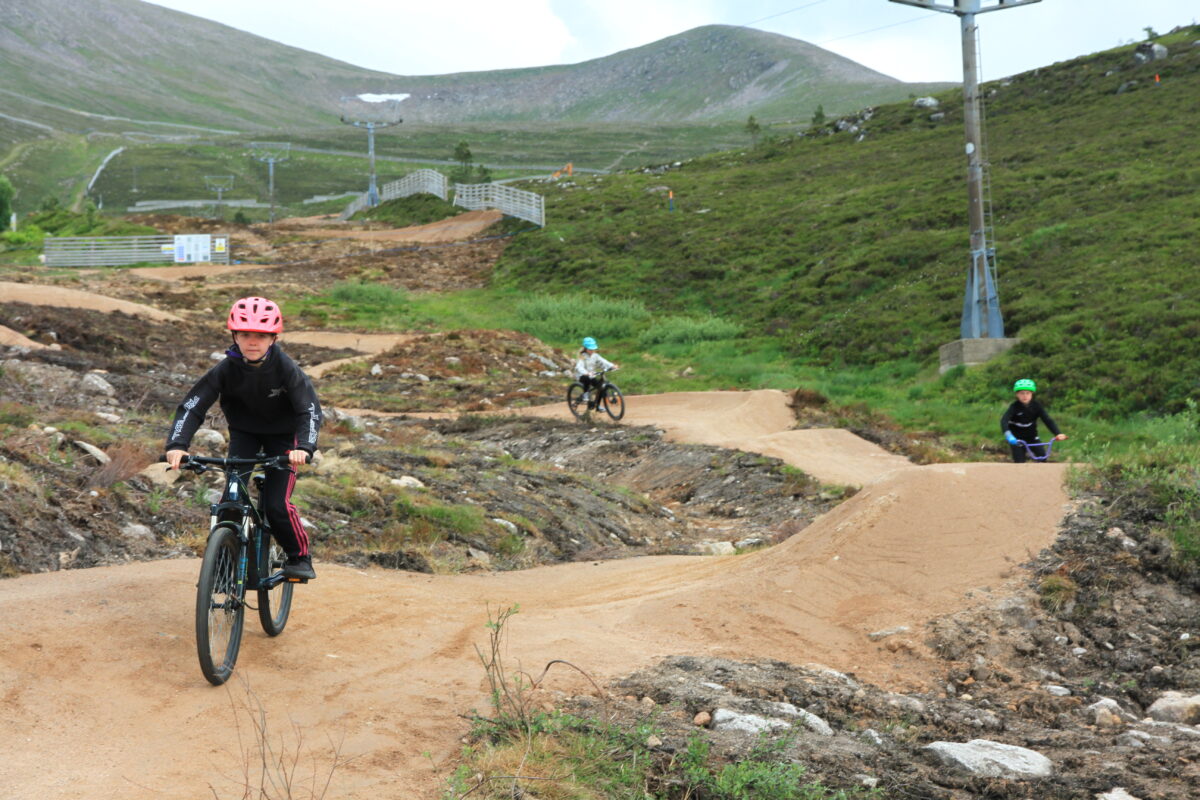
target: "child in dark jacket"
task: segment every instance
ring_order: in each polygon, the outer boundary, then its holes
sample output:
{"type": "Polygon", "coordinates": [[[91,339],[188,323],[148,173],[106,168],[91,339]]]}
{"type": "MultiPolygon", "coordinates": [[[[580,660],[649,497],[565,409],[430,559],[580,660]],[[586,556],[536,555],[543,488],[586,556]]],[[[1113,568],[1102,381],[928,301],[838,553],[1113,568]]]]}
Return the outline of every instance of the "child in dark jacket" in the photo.
{"type": "Polygon", "coordinates": [[[1040,403],[1034,400],[1034,393],[1037,389],[1035,382],[1030,379],[1021,379],[1016,381],[1013,387],[1016,398],[1002,415],[1000,424],[1006,440],[1010,445],[1012,458],[1015,463],[1024,463],[1027,459],[1027,449],[1022,442],[1032,445],[1041,444],[1037,428],[1038,419],[1042,420],[1053,434],[1056,441],[1068,438],[1059,428],[1040,403]]]}
{"type": "Polygon", "coordinates": [[[313,385],[303,371],[275,343],[284,326],[278,305],[262,297],[246,297],[235,302],[226,321],[234,342],[224,358],[195,384],[178,407],[166,443],[166,459],[171,469],[178,469],[208,409],[218,398],[229,428],[228,458],[254,458],[261,450],[267,457],[287,454],[291,468],[267,471],[263,493],[264,511],[276,539],[288,556],[282,572],[289,577],[315,579],[307,537],[298,512],[289,500],[296,480],[296,467],[307,462],[316,450],[322,414],[313,385]]]}

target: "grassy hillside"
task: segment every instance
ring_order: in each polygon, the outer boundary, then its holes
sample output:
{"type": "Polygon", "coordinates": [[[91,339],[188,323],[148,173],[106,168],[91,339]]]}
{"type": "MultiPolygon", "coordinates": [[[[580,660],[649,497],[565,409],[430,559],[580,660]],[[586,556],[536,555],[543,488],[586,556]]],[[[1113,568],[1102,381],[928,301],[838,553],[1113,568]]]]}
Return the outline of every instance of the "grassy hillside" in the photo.
{"type": "MultiPolygon", "coordinates": [[[[866,135],[833,132],[765,143],[754,149],[702,157],[662,173],[583,178],[548,192],[546,230],[518,238],[506,251],[497,279],[505,286],[638,297],[660,311],[724,314],[760,333],[776,334],[794,356],[813,364],[863,366],[910,363],[913,369],[935,369],[938,346],[957,338],[968,257],[961,96],[947,91],[938,121],[907,103],[881,107],[859,124],[866,135]]],[[[1193,245],[1199,211],[1193,190],[1200,180],[1194,131],[1200,123],[1200,48],[1190,47],[1198,31],[1190,29],[1160,40],[1173,51],[1169,61],[1138,67],[1128,46],[986,86],[1001,300],[1009,335],[1023,340],[1011,354],[981,369],[949,374],[931,390],[981,401],[1019,375],[1035,375],[1052,388],[1057,409],[1115,418],[1139,410],[1176,411],[1197,395],[1200,319],[1200,260],[1193,245]]]]}
{"type": "Polygon", "coordinates": [[[0,91],[6,111],[0,126],[0,145],[60,132],[133,130],[161,134],[302,129],[334,123],[342,113],[367,113],[347,106],[343,98],[365,92],[411,94],[398,108],[411,124],[515,121],[680,123],[744,121],[752,112],[763,119],[807,119],[818,105],[841,112],[927,90],[929,84],[905,84],[807,43],[774,34],[733,26],[704,26],[641,47],[578,64],[433,76],[398,76],[364,69],[139,0],[41,0],[9,9],[0,33],[0,91]]]}
{"type": "Polygon", "coordinates": [[[19,116],[71,130],[75,121],[58,119],[66,110],[93,115],[90,128],[110,117],[233,130],[319,124],[336,120],[339,97],[361,85],[390,77],[138,0],[39,0],[35,3],[9,4],[0,34],[0,85],[5,89],[5,104],[21,103],[19,116]]]}
{"type": "Polygon", "coordinates": [[[767,120],[807,120],[819,105],[842,112],[948,86],[944,84],[906,84],[803,41],[739,26],[706,25],[642,46],[578,64],[400,79],[398,85],[413,95],[401,105],[408,116],[425,121],[468,120],[602,122],[745,121],[750,113],[767,120]]]}

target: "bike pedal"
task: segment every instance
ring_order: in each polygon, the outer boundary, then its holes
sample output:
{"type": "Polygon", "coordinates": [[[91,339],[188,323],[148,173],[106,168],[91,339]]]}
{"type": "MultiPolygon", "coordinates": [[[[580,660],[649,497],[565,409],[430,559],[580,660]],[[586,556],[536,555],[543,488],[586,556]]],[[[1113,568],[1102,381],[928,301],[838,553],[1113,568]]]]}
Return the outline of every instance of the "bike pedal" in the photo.
{"type": "Polygon", "coordinates": [[[285,580],[290,583],[296,583],[305,584],[309,582],[309,579],[305,578],[295,577],[286,577],[285,580]]]}

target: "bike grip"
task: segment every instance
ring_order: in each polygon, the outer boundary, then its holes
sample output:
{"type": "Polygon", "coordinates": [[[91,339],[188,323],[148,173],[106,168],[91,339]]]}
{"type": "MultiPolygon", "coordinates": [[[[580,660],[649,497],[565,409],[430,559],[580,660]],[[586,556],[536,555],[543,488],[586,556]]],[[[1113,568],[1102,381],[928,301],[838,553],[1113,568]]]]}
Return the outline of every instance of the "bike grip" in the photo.
{"type": "Polygon", "coordinates": [[[1020,441],[1010,432],[1006,432],[1005,437],[1006,441],[1011,445],[1017,445],[1020,441]]]}

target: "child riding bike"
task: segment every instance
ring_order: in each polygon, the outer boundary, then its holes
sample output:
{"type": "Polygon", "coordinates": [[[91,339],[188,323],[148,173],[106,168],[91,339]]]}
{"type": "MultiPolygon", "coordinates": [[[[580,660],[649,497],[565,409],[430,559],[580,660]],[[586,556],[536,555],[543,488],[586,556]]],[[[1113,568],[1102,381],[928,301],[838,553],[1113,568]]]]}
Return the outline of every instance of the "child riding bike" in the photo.
{"type": "Polygon", "coordinates": [[[267,456],[286,455],[290,468],[267,471],[263,493],[265,512],[277,541],[288,556],[282,571],[286,577],[315,579],[308,539],[298,512],[289,500],[296,481],[296,467],[308,461],[316,449],[323,414],[310,378],[276,344],[284,326],[278,305],[262,297],[245,297],[234,302],[226,322],[234,341],[223,360],[207,372],[189,391],[177,409],[165,446],[168,468],[178,469],[186,454],[192,438],[212,404],[218,400],[229,426],[229,458],[253,458],[261,451],[267,456]]]}
{"type": "Polygon", "coordinates": [[[1027,446],[1041,445],[1036,424],[1040,418],[1054,435],[1054,441],[1067,439],[1040,403],[1033,398],[1037,388],[1036,383],[1031,379],[1018,379],[1013,386],[1016,397],[1001,417],[1001,428],[1006,440],[1010,446],[1013,463],[1025,463],[1029,452],[1027,446]]]}
{"type": "Polygon", "coordinates": [[[618,369],[618,366],[599,355],[597,342],[595,338],[589,336],[582,339],[582,346],[574,366],[575,377],[585,390],[583,398],[586,402],[588,410],[595,410],[597,398],[597,394],[603,382],[603,378],[598,376],[603,372],[618,369]]]}

